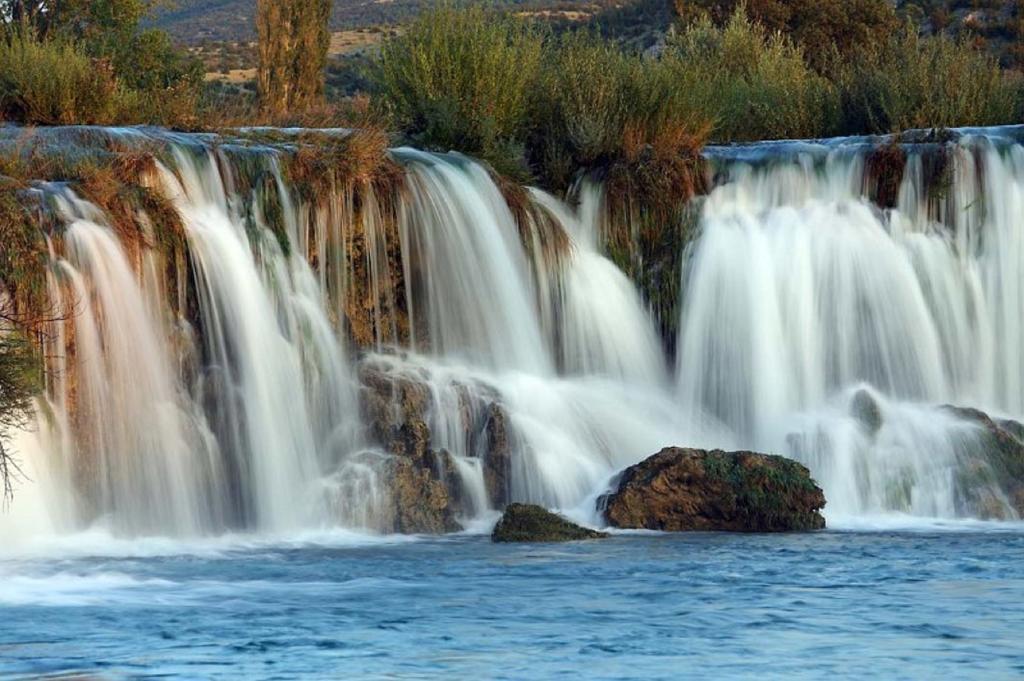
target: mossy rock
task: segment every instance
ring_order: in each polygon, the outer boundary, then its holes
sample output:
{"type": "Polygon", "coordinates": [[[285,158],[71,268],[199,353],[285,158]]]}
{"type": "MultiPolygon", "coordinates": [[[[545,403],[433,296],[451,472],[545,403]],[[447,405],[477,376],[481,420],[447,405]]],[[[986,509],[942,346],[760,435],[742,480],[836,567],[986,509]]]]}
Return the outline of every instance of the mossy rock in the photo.
{"type": "Polygon", "coordinates": [[[959,512],[985,519],[1006,519],[1024,517],[1024,437],[1024,424],[1008,419],[995,419],[977,409],[946,405],[941,408],[956,418],[977,427],[976,436],[966,443],[954,480],[959,512]]]}
{"type": "Polygon", "coordinates": [[[668,448],[642,462],[625,470],[619,479],[614,492],[601,498],[598,504],[613,527],[675,532],[692,531],[774,532],[818,530],[826,526],[820,511],[825,505],[824,494],[811,477],[807,468],[796,462],[782,457],[748,452],[733,453],[677,448],[668,448]]]}
{"type": "Polygon", "coordinates": [[[539,506],[514,503],[509,505],[492,533],[492,541],[502,543],[551,542],[562,542],[606,538],[607,534],[579,526],[539,506]]]}

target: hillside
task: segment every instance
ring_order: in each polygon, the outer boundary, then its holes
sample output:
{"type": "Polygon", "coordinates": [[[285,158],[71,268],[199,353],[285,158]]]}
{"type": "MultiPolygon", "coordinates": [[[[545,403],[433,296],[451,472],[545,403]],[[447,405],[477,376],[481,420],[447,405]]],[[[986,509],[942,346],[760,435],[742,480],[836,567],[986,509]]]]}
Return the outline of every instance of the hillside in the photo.
{"type": "MultiPolygon", "coordinates": [[[[194,45],[212,42],[247,41],[255,39],[253,18],[256,0],[177,0],[171,8],[163,10],[154,20],[155,25],[168,31],[180,44],[194,45]]],[[[524,13],[535,13],[554,22],[578,22],[590,20],[596,15],[606,15],[613,20],[639,18],[649,23],[651,17],[669,18],[671,3],[667,0],[491,0],[493,5],[524,13]]],[[[335,0],[331,26],[335,32],[403,23],[433,4],[430,0],[335,0]]]]}

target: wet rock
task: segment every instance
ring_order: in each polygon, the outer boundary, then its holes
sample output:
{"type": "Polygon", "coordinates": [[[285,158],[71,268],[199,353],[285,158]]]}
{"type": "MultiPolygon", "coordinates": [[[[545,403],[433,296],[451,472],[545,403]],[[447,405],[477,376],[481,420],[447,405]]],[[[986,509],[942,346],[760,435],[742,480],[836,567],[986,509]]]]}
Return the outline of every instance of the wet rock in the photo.
{"type": "Polygon", "coordinates": [[[962,513],[986,519],[1006,519],[1024,517],[1024,430],[1024,424],[1008,419],[994,419],[981,410],[947,405],[941,408],[959,419],[977,427],[977,437],[968,439],[963,445],[962,464],[955,477],[957,500],[962,513]]]}
{"type": "Polygon", "coordinates": [[[864,389],[860,389],[854,396],[850,406],[851,415],[860,422],[869,434],[876,435],[881,428],[883,423],[883,419],[880,408],[877,402],[870,392],[864,389]]]}
{"type": "Polygon", "coordinates": [[[510,491],[511,445],[510,439],[511,435],[505,410],[498,403],[492,403],[489,407],[485,429],[486,439],[486,450],[483,455],[483,466],[485,487],[491,503],[498,507],[508,504],[510,491]]]}
{"type": "Polygon", "coordinates": [[[453,509],[449,492],[445,484],[434,476],[431,471],[417,465],[411,460],[396,457],[391,464],[390,490],[394,507],[394,532],[406,534],[440,534],[457,531],[462,529],[454,517],[453,509]]]}
{"type": "Polygon", "coordinates": [[[754,532],[808,531],[825,528],[825,521],[820,511],[826,504],[824,494],[811,477],[807,468],[796,462],[782,457],[748,452],[731,453],[679,448],[668,448],[621,473],[612,493],[602,497],[599,503],[609,523],[614,527],[668,531],[721,531],[754,532]]]}
{"type": "Polygon", "coordinates": [[[562,542],[606,538],[607,534],[579,526],[539,506],[514,503],[509,505],[493,530],[492,541],[502,543],[531,542],[562,542]]]}
{"type": "MultiPolygon", "coordinates": [[[[435,384],[427,370],[391,357],[364,360],[360,367],[360,406],[368,440],[397,459],[395,465],[385,478],[398,507],[394,524],[398,532],[441,532],[459,528],[451,518],[468,513],[473,507],[470,491],[464,483],[453,455],[440,447],[433,436],[432,427],[438,413],[456,414],[456,436],[465,439],[458,445],[463,456],[479,458],[488,499],[492,506],[502,507],[509,498],[509,475],[512,446],[506,411],[496,400],[497,392],[484,385],[455,383],[435,384]],[[420,493],[414,493],[415,483],[424,488],[420,493]]],[[[440,426],[451,430],[451,422],[440,426]]]]}

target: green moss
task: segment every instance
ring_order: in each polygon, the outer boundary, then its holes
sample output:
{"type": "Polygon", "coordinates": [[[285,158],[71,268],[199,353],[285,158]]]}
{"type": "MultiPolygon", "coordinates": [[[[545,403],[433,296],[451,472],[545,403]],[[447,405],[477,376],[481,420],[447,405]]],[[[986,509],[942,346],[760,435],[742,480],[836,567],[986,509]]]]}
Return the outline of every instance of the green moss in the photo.
{"type": "Polygon", "coordinates": [[[748,518],[757,520],[756,525],[770,528],[792,525],[794,495],[816,494],[818,489],[806,468],[794,461],[778,456],[767,456],[754,462],[746,455],[721,452],[708,452],[703,460],[705,476],[731,490],[735,497],[737,509],[748,518]]]}
{"type": "Polygon", "coordinates": [[[520,504],[512,504],[507,507],[503,516],[496,526],[492,535],[492,540],[501,543],[543,542],[561,542],[605,538],[606,534],[578,526],[539,506],[520,504]]]}

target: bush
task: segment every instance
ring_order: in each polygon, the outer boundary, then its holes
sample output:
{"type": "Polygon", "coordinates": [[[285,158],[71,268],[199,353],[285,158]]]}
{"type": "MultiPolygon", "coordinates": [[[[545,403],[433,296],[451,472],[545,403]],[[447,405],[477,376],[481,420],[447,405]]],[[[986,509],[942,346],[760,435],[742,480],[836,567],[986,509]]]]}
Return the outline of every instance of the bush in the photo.
{"type": "Polygon", "coordinates": [[[456,149],[479,156],[505,171],[521,170],[519,148],[526,129],[531,85],[535,82],[543,46],[543,37],[535,28],[512,17],[493,15],[477,5],[461,11],[448,2],[424,14],[403,33],[384,42],[376,72],[376,88],[381,101],[413,143],[425,148],[445,151],[456,149]]]}
{"type": "Polygon", "coordinates": [[[71,42],[60,38],[43,42],[19,33],[6,42],[0,42],[0,114],[4,119],[31,124],[109,124],[119,119],[128,103],[125,92],[114,76],[108,63],[89,58],[71,42]]]}
{"type": "Polygon", "coordinates": [[[173,44],[165,32],[153,29],[141,29],[141,23],[152,4],[146,0],[76,0],[72,2],[36,0],[26,8],[25,3],[0,0],[0,36],[8,58],[19,71],[7,80],[25,88],[24,94],[38,102],[48,101],[53,105],[41,119],[22,118],[16,110],[7,114],[22,122],[67,123],[140,122],[169,125],[189,125],[193,123],[204,75],[201,63],[173,44]],[[95,87],[70,89],[63,95],[53,91],[41,97],[47,86],[40,80],[49,70],[62,76],[50,86],[51,91],[68,84],[95,87]],[[112,101],[83,108],[71,100],[101,97],[112,101]],[[91,81],[85,73],[90,67],[96,72],[91,81]],[[36,57],[40,60],[34,71],[30,61],[36,57]],[[20,10],[28,13],[19,18],[20,10]]]}
{"type": "Polygon", "coordinates": [[[709,115],[715,122],[714,137],[721,140],[736,141],[822,136],[830,133],[833,127],[838,103],[835,89],[828,80],[809,67],[801,50],[780,33],[769,33],[761,26],[749,20],[741,6],[723,27],[717,27],[705,16],[669,42],[669,52],[679,65],[676,70],[687,83],[698,83],[709,115]]]}
{"type": "Polygon", "coordinates": [[[820,71],[826,68],[833,49],[844,57],[867,46],[884,40],[898,24],[892,0],[675,0],[677,14],[686,24],[707,15],[718,25],[725,25],[737,12],[742,11],[768,31],[783,33],[804,51],[811,66],[820,71]]]}
{"type": "Polygon", "coordinates": [[[859,53],[840,71],[839,80],[842,91],[843,131],[850,133],[887,133],[914,128],[1009,124],[1020,122],[1023,89],[1020,80],[1001,70],[996,60],[976,50],[966,42],[942,36],[922,37],[909,25],[885,44],[859,53]]]}
{"type": "Polygon", "coordinates": [[[565,187],[576,170],[624,163],[633,164],[641,159],[663,161],[692,158],[702,145],[708,131],[707,101],[711,94],[696,73],[674,58],[655,59],[624,53],[612,44],[591,35],[579,33],[565,36],[547,51],[532,115],[535,126],[531,139],[531,160],[548,186],[565,187]]]}

